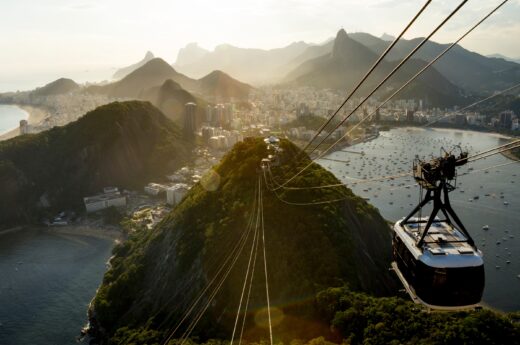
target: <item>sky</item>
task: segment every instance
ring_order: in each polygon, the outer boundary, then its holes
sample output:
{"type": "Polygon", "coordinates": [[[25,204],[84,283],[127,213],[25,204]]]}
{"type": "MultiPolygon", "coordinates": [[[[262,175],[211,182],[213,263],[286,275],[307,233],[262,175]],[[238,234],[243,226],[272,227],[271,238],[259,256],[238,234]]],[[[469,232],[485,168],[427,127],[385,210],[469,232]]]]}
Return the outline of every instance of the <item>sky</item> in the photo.
{"type": "MultiPolygon", "coordinates": [[[[242,47],[271,49],[284,46],[296,41],[319,43],[333,37],[341,27],[350,32],[362,31],[378,36],[384,34],[397,35],[423,4],[424,0],[165,0],[0,0],[0,92],[36,86],[43,81],[50,81],[60,76],[71,77],[80,82],[106,79],[118,68],[139,61],[148,50],[173,64],[180,48],[191,42],[198,42],[200,46],[209,49],[224,43],[242,47]]],[[[511,0],[460,44],[466,48],[485,55],[497,53],[520,59],[520,0],[511,0]]],[[[432,40],[447,43],[454,40],[501,1],[470,0],[432,40]]],[[[459,2],[458,0],[434,0],[405,37],[410,38],[427,35],[459,2]]]]}

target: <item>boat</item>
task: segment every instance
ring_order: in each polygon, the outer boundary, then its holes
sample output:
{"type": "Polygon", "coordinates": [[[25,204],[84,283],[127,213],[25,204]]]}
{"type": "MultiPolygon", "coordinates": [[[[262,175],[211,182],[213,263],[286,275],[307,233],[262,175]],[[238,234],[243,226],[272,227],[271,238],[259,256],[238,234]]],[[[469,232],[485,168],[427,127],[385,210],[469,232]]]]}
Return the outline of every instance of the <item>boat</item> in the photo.
{"type": "Polygon", "coordinates": [[[489,230],[489,226],[487,225],[485,225],[481,228],[484,230],[489,230]]]}

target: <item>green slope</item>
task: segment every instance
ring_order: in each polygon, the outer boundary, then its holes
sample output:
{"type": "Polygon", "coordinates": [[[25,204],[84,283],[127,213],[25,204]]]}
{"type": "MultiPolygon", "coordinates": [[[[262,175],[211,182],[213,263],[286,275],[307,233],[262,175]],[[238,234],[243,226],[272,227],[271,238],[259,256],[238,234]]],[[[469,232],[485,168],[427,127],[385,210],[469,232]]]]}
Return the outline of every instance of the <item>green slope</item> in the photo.
{"type": "MultiPolygon", "coordinates": [[[[194,297],[215,274],[217,266],[243,232],[251,212],[260,160],[267,155],[265,145],[261,139],[249,139],[236,145],[213,170],[219,179],[218,189],[211,191],[199,184],[193,187],[179,206],[151,232],[138,233],[132,240],[116,248],[111,270],[107,273],[95,299],[93,316],[109,338],[123,327],[139,328],[150,322],[149,328],[161,332],[173,325],[194,297]]],[[[386,222],[374,208],[344,187],[334,191],[324,190],[291,191],[280,196],[291,201],[311,200],[346,196],[346,201],[334,204],[304,207],[287,205],[270,192],[264,190],[264,214],[266,230],[266,247],[269,270],[269,281],[272,304],[287,316],[276,328],[276,333],[282,333],[284,338],[313,336],[318,330],[306,330],[304,319],[312,320],[312,303],[315,293],[326,287],[348,282],[353,288],[377,294],[390,294],[397,285],[388,270],[390,259],[390,233],[386,222]],[[297,325],[291,320],[303,320],[297,325]]],[[[196,332],[202,338],[226,336],[231,328],[240,293],[247,257],[243,253],[196,332]]],[[[266,306],[262,267],[257,266],[249,310],[257,311],[266,306]]],[[[337,179],[318,165],[314,165],[304,177],[298,179],[298,185],[315,185],[319,183],[338,183],[337,179]]],[[[281,141],[284,152],[282,159],[293,157],[299,150],[288,141],[281,141]]],[[[259,330],[250,319],[246,330],[254,340],[259,330]]],[[[289,165],[280,167],[276,174],[289,169],[289,165]]]]}
{"type": "Polygon", "coordinates": [[[36,220],[45,209],[41,206],[47,202],[51,205],[49,211],[74,208],[82,209],[82,197],[98,192],[105,186],[113,185],[122,188],[140,188],[152,178],[162,177],[188,160],[190,147],[180,139],[180,130],[149,102],[135,102],[112,103],[93,110],[78,120],[63,127],[57,127],[38,134],[24,135],[0,143],[0,191],[0,225],[10,224],[15,222],[36,220]]]}

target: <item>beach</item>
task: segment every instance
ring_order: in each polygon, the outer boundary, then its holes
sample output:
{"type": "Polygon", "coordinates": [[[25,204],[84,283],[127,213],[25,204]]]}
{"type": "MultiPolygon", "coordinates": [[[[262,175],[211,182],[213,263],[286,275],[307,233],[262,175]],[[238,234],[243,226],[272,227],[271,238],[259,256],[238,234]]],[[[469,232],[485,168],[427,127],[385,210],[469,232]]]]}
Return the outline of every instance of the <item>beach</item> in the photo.
{"type": "MultiPolygon", "coordinates": [[[[45,109],[37,107],[26,105],[15,105],[23,110],[28,113],[28,118],[27,120],[29,125],[36,125],[43,121],[49,114],[45,109]]],[[[0,141],[10,139],[19,135],[19,127],[13,129],[6,133],[0,134],[0,141]]]]}

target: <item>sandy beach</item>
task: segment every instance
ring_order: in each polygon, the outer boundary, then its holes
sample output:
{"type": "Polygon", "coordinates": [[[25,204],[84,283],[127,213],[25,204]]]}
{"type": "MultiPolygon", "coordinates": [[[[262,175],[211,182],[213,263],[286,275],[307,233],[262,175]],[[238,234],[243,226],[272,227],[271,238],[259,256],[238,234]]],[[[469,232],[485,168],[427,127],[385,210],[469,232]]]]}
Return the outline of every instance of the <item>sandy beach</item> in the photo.
{"type": "MultiPolygon", "coordinates": [[[[28,121],[29,125],[36,125],[43,121],[49,114],[45,109],[31,106],[27,105],[15,105],[17,106],[25,111],[29,114],[28,121]]],[[[0,141],[10,139],[19,135],[19,127],[1,135],[0,136],[0,141]]]]}

